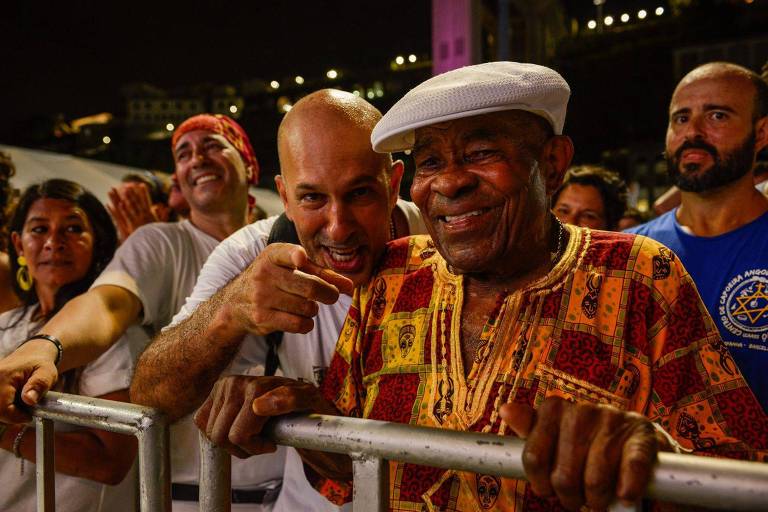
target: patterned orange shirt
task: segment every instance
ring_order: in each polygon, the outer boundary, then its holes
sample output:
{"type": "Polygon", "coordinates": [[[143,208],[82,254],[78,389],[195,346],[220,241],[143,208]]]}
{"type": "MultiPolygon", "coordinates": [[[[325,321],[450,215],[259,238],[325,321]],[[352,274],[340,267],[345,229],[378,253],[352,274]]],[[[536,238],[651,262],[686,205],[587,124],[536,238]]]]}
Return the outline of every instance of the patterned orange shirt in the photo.
{"type": "MultiPolygon", "coordinates": [[[[549,274],[520,290],[501,295],[484,328],[472,368],[465,372],[460,349],[460,321],[463,302],[463,277],[452,273],[427,235],[391,242],[370,287],[356,294],[321,391],[345,415],[425,426],[513,435],[498,415],[499,406],[509,401],[538,406],[549,396],[561,396],[569,400],[608,404],[626,411],[638,411],[659,424],[685,448],[695,452],[764,460],[768,441],[768,420],[726,350],[687,272],[672,252],[649,238],[569,227],[570,240],[564,254],[549,274]]],[[[558,503],[534,496],[525,481],[390,462],[390,510],[401,511],[431,510],[563,510],[558,503]]],[[[344,487],[325,484],[322,491],[346,499],[344,487]]]]}

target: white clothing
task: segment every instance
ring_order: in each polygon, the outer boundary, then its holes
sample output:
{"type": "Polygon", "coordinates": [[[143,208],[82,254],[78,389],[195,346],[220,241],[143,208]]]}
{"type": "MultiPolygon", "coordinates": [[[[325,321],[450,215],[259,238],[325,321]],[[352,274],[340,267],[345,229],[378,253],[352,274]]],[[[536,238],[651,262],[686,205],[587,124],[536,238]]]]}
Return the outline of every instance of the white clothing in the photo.
{"type": "MultiPolygon", "coordinates": [[[[55,473],[56,510],[67,512],[135,511],[135,472],[131,471],[118,486],[110,486],[82,478],[55,473]]],[[[80,376],[78,394],[93,397],[100,396],[129,387],[132,370],[130,340],[124,335],[108,351],[85,367],[80,376]]],[[[8,451],[0,450],[0,474],[3,480],[0,489],[0,510],[19,512],[36,512],[36,495],[35,464],[28,461],[24,462],[24,476],[20,475],[20,460],[8,451]]],[[[44,322],[32,320],[39,307],[35,306],[21,307],[0,314],[0,357],[5,357],[18,347],[29,335],[34,334],[44,322]]],[[[67,432],[81,429],[73,425],[54,422],[56,432],[67,432]]]]}
{"type": "MultiPolygon", "coordinates": [[[[153,336],[169,323],[194,287],[199,272],[209,255],[218,244],[217,240],[194,226],[188,219],[177,223],[155,223],[143,226],[135,231],[117,250],[114,258],[92,286],[113,285],[122,287],[136,296],[142,304],[142,315],[141,324],[150,330],[153,336]]],[[[190,415],[174,423],[170,428],[171,480],[176,483],[197,484],[199,476],[199,448],[198,431],[190,415]]],[[[279,449],[276,453],[265,456],[265,464],[255,466],[237,458],[232,457],[232,484],[234,488],[247,490],[273,488],[280,483],[284,461],[284,449],[279,449]]],[[[197,502],[175,502],[173,506],[175,512],[191,507],[197,510],[197,502]]],[[[271,510],[271,505],[250,504],[242,507],[250,510],[271,510]]],[[[264,354],[257,349],[250,357],[264,358],[264,354]]]]}
{"type": "MultiPolygon", "coordinates": [[[[351,303],[351,297],[342,294],[338,301],[331,305],[319,304],[319,313],[314,319],[314,329],[306,334],[284,333],[278,352],[282,374],[291,378],[304,380],[319,385],[333,355],[337,339],[351,303]]],[[[246,269],[265,248],[270,231],[276,220],[276,216],[249,225],[241,229],[222,242],[213,252],[201,271],[196,286],[184,306],[174,318],[171,325],[178,324],[192,314],[194,310],[246,269]]],[[[302,510],[323,511],[337,511],[341,508],[330,503],[311,486],[304,475],[303,464],[297,452],[292,448],[288,448],[281,492],[275,505],[274,512],[290,512],[302,510]]],[[[263,336],[247,335],[229,369],[228,374],[263,375],[263,371],[267,345],[263,336]]],[[[398,206],[405,215],[409,225],[410,234],[423,234],[426,230],[416,205],[399,199],[398,206]]],[[[264,464],[262,456],[250,459],[255,466],[264,464]]],[[[351,509],[351,505],[345,505],[341,510],[351,509]]]]}

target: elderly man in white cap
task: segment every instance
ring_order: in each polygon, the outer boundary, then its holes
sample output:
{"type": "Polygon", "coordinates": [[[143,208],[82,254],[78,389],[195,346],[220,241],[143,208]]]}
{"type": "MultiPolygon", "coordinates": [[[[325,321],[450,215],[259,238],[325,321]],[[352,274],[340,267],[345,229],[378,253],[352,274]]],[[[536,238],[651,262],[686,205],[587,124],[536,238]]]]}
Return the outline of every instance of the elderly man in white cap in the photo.
{"type": "MultiPolygon", "coordinates": [[[[723,450],[750,458],[764,457],[768,424],[741,376],[728,374],[720,364],[722,345],[685,269],[664,247],[646,238],[561,225],[550,212],[549,198],[557,188],[574,152],[570,139],[562,134],[569,87],[558,73],[537,65],[500,62],[467,67],[432,78],[409,92],[380,121],[372,133],[373,148],[382,152],[412,149],[416,170],[411,192],[430,233],[390,242],[369,285],[356,292],[332,362],[318,393],[291,394],[287,387],[269,391],[252,403],[255,414],[267,416],[292,410],[337,411],[345,415],[443,428],[526,437],[524,460],[528,482],[396,462],[390,468],[390,510],[578,510],[582,505],[604,510],[614,498],[634,502],[644,493],[658,447],[702,451],[723,450]],[[755,429],[735,419],[746,411],[755,429]]],[[[323,476],[317,484],[329,497],[346,498],[350,489],[348,460],[304,452],[305,463],[323,476]]]]}

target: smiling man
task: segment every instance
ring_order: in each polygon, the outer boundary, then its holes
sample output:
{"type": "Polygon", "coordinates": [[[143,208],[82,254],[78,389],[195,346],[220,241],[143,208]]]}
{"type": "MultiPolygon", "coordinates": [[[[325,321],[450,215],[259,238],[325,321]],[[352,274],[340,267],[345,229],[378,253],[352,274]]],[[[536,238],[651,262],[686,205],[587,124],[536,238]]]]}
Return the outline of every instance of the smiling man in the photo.
{"type": "MultiPolygon", "coordinates": [[[[3,389],[23,387],[22,395],[25,402],[33,405],[39,396],[52,386],[59,372],[88,363],[104,351],[125,332],[142,329],[151,336],[169,323],[193,288],[200,269],[219,242],[247,223],[248,182],[257,182],[259,168],[247,135],[235,121],[225,116],[204,114],[189,118],[177,128],[172,137],[172,148],[179,187],[190,207],[189,219],[176,223],[154,223],[140,227],[118,248],[113,259],[87,293],[71,301],[39,331],[60,339],[64,354],[57,370],[54,364],[56,353],[49,350],[55,345],[27,343],[0,363],[0,385],[3,389]]],[[[194,489],[198,476],[197,454],[198,450],[197,431],[188,417],[171,427],[171,452],[174,510],[197,510],[198,506],[194,489]]],[[[257,468],[250,467],[244,472],[235,464],[233,468],[233,480],[246,491],[233,495],[233,501],[249,501],[253,510],[270,509],[282,476],[284,452],[269,456],[266,464],[257,468]]],[[[12,403],[14,393],[4,393],[0,405],[0,420],[18,420],[23,419],[12,403]]]]}
{"type": "MultiPolygon", "coordinates": [[[[414,236],[389,243],[369,285],[355,295],[319,397],[281,391],[254,399],[253,412],[268,417],[278,409],[310,410],[433,427],[527,437],[523,458],[528,482],[390,461],[390,510],[554,510],[605,509],[615,497],[632,502],[643,494],[659,445],[712,453],[723,451],[749,458],[763,457],[768,446],[768,423],[738,371],[728,373],[719,358],[721,343],[687,273],[665,248],[648,238],[561,225],[550,212],[550,200],[574,154],[571,140],[562,133],[570,87],[554,70],[531,64],[499,62],[461,68],[432,78],[407,93],[379,122],[371,135],[374,150],[384,152],[412,149],[416,170],[411,192],[431,236],[414,236]]],[[[334,499],[349,497],[349,459],[302,451],[307,466],[328,478],[317,480],[317,487],[334,499]]],[[[216,411],[215,401],[200,409],[216,411]]]]}
{"type": "MultiPolygon", "coordinates": [[[[159,335],[140,358],[131,388],[132,400],[159,408],[173,419],[192,412],[212,391],[208,408],[195,419],[209,437],[241,458],[275,448],[264,442],[253,448],[248,442],[256,437],[250,404],[259,393],[296,393],[304,400],[315,400],[350,303],[352,287],[366,284],[389,239],[425,231],[414,204],[397,199],[404,165],[370,149],[370,133],[381,115],[374,106],[350,93],[336,90],[320,90],[302,98],[284,118],[277,133],[281,174],[275,180],[286,211],[285,217],[264,219],[244,227],[219,245],[201,271],[197,286],[172,324],[159,335]],[[266,339],[282,330],[278,353],[282,376],[271,376],[276,368],[266,339]],[[295,243],[268,243],[276,239],[295,243]]],[[[307,483],[298,453],[288,448],[283,485],[274,510],[283,512],[337,510],[307,483]]],[[[273,462],[259,456],[243,463],[257,469],[273,462]]]]}
{"type": "MultiPolygon", "coordinates": [[[[706,306],[716,323],[725,344],[766,411],[768,407],[768,264],[768,198],[754,187],[754,166],[757,154],[768,145],[768,86],[756,73],[737,65],[726,63],[711,63],[696,68],[683,78],[675,90],[670,105],[666,144],[668,172],[681,192],[681,203],[679,207],[646,224],[628,231],[651,237],[673,249],[690,273],[706,306]]],[[[726,352],[723,356],[727,362],[726,368],[733,370],[733,362],[726,352]]]]}

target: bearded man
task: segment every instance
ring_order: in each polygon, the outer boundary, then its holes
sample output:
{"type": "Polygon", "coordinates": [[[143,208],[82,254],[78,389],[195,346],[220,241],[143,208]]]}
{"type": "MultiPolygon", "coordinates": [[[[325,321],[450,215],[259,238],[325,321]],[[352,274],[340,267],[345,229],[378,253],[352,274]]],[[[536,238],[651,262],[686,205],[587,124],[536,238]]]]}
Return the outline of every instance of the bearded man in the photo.
{"type": "MultiPolygon", "coordinates": [[[[756,156],[768,143],[768,85],[756,73],[734,64],[717,62],[701,65],[684,77],[675,90],[670,105],[666,144],[666,152],[670,176],[681,191],[681,203],[679,207],[646,224],[628,231],[651,237],[672,249],[690,273],[706,306],[716,323],[724,342],[765,410],[768,410],[768,311],[768,199],[754,187],[754,169],[756,156]]],[[[734,371],[733,361],[725,354],[725,369],[734,371]]]]}

